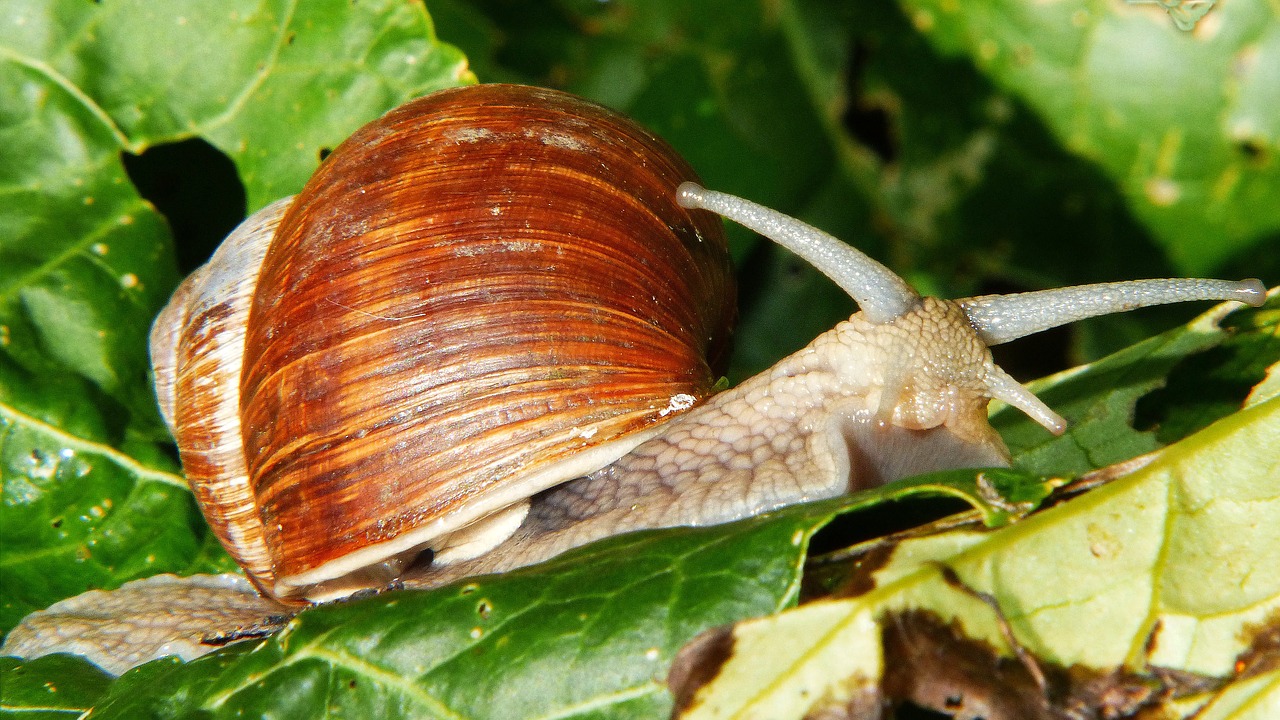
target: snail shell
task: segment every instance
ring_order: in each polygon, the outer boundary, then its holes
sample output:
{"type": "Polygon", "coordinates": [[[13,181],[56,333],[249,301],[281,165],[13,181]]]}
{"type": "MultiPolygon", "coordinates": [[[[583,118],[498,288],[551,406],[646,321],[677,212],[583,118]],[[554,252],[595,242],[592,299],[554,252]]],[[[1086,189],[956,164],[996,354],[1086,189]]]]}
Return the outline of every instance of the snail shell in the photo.
{"type": "Polygon", "coordinates": [[[520,86],[484,85],[444,91],[406,104],[358,131],[331,154],[298,196],[266,208],[235,232],[210,263],[185,282],[152,330],[158,392],[180,449],[185,472],[218,537],[262,591],[284,600],[315,599],[387,582],[424,547],[434,551],[436,563],[474,556],[515,530],[532,494],[606,465],[652,435],[656,424],[708,394],[722,371],[734,309],[732,275],[719,219],[678,205],[675,187],[696,175],[665,143],[617,113],[562,93],[520,86]]]}

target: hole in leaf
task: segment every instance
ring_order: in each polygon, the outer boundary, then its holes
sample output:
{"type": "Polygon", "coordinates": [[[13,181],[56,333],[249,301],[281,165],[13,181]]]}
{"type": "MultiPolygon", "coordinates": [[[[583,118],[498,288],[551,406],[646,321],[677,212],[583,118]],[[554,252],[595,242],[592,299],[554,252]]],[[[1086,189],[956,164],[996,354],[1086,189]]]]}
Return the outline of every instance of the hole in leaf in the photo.
{"type": "Polygon", "coordinates": [[[849,80],[848,95],[851,101],[843,119],[844,125],[853,137],[873,152],[886,164],[893,163],[899,155],[898,142],[894,132],[892,111],[881,101],[867,95],[864,82],[871,53],[866,43],[855,43],[848,73],[849,80]]]}
{"type": "Polygon", "coordinates": [[[1259,166],[1266,164],[1268,152],[1265,145],[1257,140],[1251,139],[1245,139],[1238,143],[1238,147],[1241,153],[1252,163],[1259,166]]]}
{"type": "Polygon", "coordinates": [[[810,555],[818,555],[846,548],[862,542],[908,530],[971,508],[969,504],[959,499],[942,497],[909,496],[903,499],[884,503],[868,508],[840,515],[817,532],[811,540],[809,549],[810,555]]]}
{"type": "Polygon", "coordinates": [[[1139,399],[1135,407],[1134,428],[1144,431],[1154,431],[1159,442],[1169,445],[1238,410],[1253,387],[1265,377],[1266,363],[1250,363],[1249,353],[1240,353],[1228,344],[1188,357],[1173,368],[1164,387],[1152,391],[1139,399]]]}
{"type": "Polygon", "coordinates": [[[326,147],[321,147],[318,152],[318,157],[319,161],[323,162],[332,152],[332,148],[326,147]]]}
{"type": "Polygon", "coordinates": [[[176,254],[180,270],[185,274],[204,263],[223,238],[246,216],[246,195],[233,162],[224,154],[203,140],[197,138],[151,147],[140,155],[121,153],[125,170],[141,196],[153,204],[167,220],[174,236],[176,254]]]}

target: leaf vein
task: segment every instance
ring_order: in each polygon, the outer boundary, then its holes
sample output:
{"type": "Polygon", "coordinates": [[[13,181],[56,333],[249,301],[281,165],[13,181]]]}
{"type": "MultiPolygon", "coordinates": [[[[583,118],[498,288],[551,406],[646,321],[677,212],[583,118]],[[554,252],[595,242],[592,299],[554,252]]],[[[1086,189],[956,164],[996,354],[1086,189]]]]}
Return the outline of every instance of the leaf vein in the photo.
{"type": "Polygon", "coordinates": [[[313,643],[304,648],[290,660],[279,666],[280,669],[304,659],[315,658],[365,677],[373,681],[398,690],[421,706],[428,708],[438,716],[466,720],[467,716],[458,713],[433,695],[424,691],[416,685],[397,674],[352,656],[321,648],[313,643]]]}
{"type": "Polygon", "coordinates": [[[16,53],[11,48],[0,46],[0,56],[16,64],[27,68],[43,76],[85,107],[111,134],[123,148],[136,153],[139,149],[138,144],[131,141],[100,105],[68,78],[45,62],[16,53]]]}
{"type": "Polygon", "coordinates": [[[533,720],[561,720],[597,710],[603,709],[652,694],[663,686],[653,682],[621,689],[610,693],[599,695],[579,703],[565,706],[556,712],[538,717],[533,720]]]}
{"type": "Polygon", "coordinates": [[[172,473],[148,467],[115,448],[100,442],[92,441],[76,436],[20,411],[7,404],[0,404],[0,422],[27,426],[33,431],[46,436],[67,449],[100,456],[124,469],[141,480],[163,483],[189,491],[189,486],[183,477],[172,473]]]}
{"type": "Polygon", "coordinates": [[[253,78],[236,98],[226,105],[226,109],[220,114],[211,118],[200,124],[196,134],[206,133],[220,128],[235,119],[249,102],[257,91],[266,81],[270,75],[278,69],[279,56],[283,48],[287,43],[286,39],[298,6],[298,0],[291,0],[282,19],[268,55],[253,78]]]}

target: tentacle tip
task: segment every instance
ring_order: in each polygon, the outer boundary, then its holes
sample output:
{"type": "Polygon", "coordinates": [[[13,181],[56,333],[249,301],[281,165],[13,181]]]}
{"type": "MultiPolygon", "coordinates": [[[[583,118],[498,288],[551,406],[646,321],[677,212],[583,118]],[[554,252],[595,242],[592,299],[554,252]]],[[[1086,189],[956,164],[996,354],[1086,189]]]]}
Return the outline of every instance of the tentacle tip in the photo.
{"type": "Polygon", "coordinates": [[[1067,427],[1067,422],[1034,394],[1019,383],[997,366],[990,365],[986,379],[988,396],[1002,401],[1020,410],[1037,423],[1056,436],[1064,433],[1067,427]]]}
{"type": "Polygon", "coordinates": [[[695,182],[687,181],[682,183],[677,187],[676,196],[677,203],[682,207],[692,209],[704,209],[704,205],[705,189],[695,182]]]}
{"type": "Polygon", "coordinates": [[[1060,436],[1065,433],[1067,426],[1065,419],[1053,412],[1050,417],[1038,417],[1034,419],[1046,429],[1055,436],[1060,436]]]}
{"type": "Polygon", "coordinates": [[[1055,436],[1062,436],[1069,426],[1066,420],[1033,395],[1027,392],[1032,401],[1023,405],[1018,405],[1019,409],[1026,413],[1028,417],[1055,436]]]}
{"type": "Polygon", "coordinates": [[[1265,303],[1267,294],[1267,289],[1260,279],[1254,278],[1238,281],[1237,286],[1230,299],[1239,301],[1255,307],[1259,307],[1265,303]]]}

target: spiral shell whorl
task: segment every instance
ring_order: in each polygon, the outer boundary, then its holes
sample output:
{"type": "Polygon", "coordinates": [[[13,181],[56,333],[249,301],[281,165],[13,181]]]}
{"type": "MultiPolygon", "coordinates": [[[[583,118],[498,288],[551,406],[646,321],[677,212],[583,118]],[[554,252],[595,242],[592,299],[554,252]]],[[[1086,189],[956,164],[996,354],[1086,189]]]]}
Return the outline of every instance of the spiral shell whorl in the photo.
{"type": "Polygon", "coordinates": [[[395,550],[451,530],[562,479],[528,479],[531,471],[655,424],[679,404],[672,397],[706,395],[719,375],[732,316],[732,280],[719,220],[675,204],[675,187],[695,173],[662,142],[618,114],[557,92],[511,86],[479,86],[441,92],[404,105],[356,133],[327,159],[286,215],[263,267],[249,318],[241,402],[248,465],[278,577],[330,576],[349,554],[378,545],[395,550]]]}

